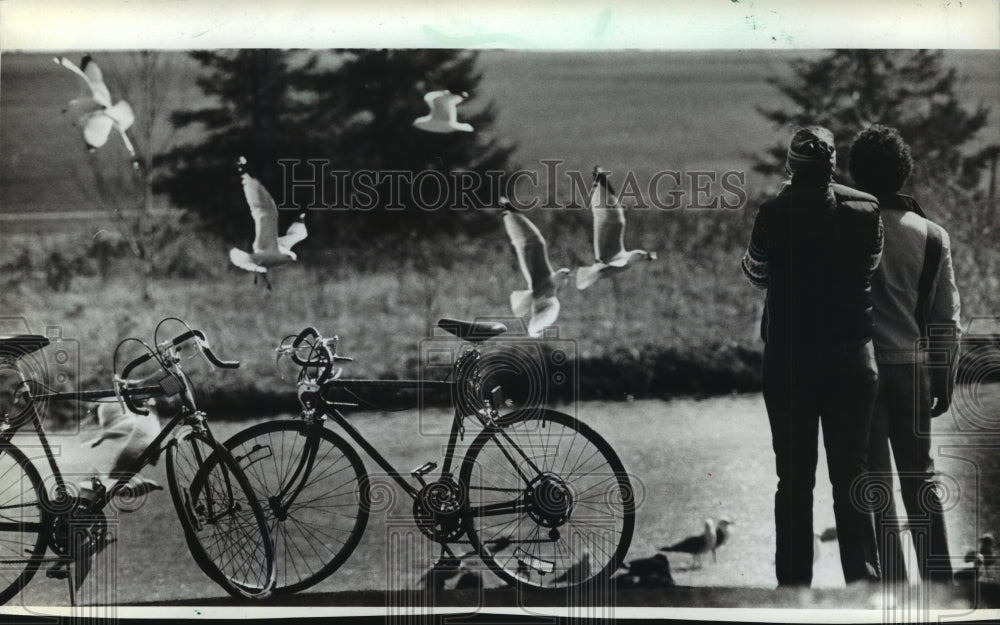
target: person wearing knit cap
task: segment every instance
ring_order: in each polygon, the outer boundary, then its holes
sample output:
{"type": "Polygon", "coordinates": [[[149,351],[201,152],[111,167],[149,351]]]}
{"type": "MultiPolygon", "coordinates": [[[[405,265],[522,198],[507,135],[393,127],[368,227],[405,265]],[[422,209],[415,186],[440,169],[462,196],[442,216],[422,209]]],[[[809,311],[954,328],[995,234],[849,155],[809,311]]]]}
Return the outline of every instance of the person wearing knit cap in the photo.
{"type": "Polygon", "coordinates": [[[822,427],[833,496],[841,563],[846,582],[876,581],[880,574],[871,509],[864,507],[869,427],[878,381],[872,342],[871,279],[882,252],[882,226],[875,197],[833,182],[837,154],[832,133],[821,126],[797,128],[790,142],[785,165],[791,180],[778,195],[759,206],[741,268],[752,286],[767,291],[760,332],[765,345],[762,378],[763,393],[770,425],[778,482],[775,496],[776,574],[779,585],[807,586],[811,584],[814,546],[812,509],[818,451],[818,429],[822,427]]]}
{"type": "MultiPolygon", "coordinates": [[[[960,304],[947,231],[928,219],[914,197],[899,193],[914,167],[908,146],[896,129],[876,124],[858,133],[849,151],[849,171],[858,188],[877,196],[885,231],[884,256],[873,278],[874,344],[880,382],[871,428],[869,456],[870,479],[886,493],[894,493],[890,443],[916,554],[916,567],[924,581],[951,582],[952,572],[944,515],[931,452],[930,420],[948,410],[953,390],[960,333],[960,304]],[[922,338],[929,353],[950,354],[943,366],[929,366],[915,347],[922,338]]],[[[893,497],[888,498],[886,505],[875,511],[876,534],[885,583],[906,585],[907,577],[893,497]]]]}

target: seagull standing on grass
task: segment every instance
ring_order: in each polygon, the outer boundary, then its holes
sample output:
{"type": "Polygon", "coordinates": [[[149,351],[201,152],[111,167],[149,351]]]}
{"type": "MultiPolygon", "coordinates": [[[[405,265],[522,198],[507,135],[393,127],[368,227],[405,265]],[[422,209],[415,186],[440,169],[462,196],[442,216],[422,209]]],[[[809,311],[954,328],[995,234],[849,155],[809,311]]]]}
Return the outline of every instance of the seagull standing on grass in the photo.
{"type": "Polygon", "coordinates": [[[727,517],[724,517],[719,520],[716,529],[716,541],[712,551],[713,563],[717,562],[716,551],[728,541],[731,531],[730,527],[736,523],[727,517]]]}
{"type": "Polygon", "coordinates": [[[548,257],[547,245],[538,228],[526,217],[513,209],[505,198],[501,198],[501,203],[504,207],[503,221],[506,231],[516,251],[518,262],[529,288],[512,292],[510,297],[511,307],[514,314],[520,317],[530,316],[528,327],[529,336],[536,337],[542,334],[543,329],[555,323],[560,309],[560,304],[557,298],[558,291],[568,282],[570,270],[565,268],[554,271],[548,257]]]}
{"type": "Polygon", "coordinates": [[[440,90],[427,93],[424,98],[430,109],[430,113],[417,119],[412,124],[417,128],[424,131],[443,134],[457,132],[472,132],[473,128],[469,123],[457,122],[457,106],[468,97],[468,93],[454,94],[447,90],[440,90]]]}
{"type": "Polygon", "coordinates": [[[71,101],[64,113],[71,111],[76,118],[75,124],[82,129],[88,150],[93,151],[105,145],[112,129],[117,130],[133,160],[133,165],[138,166],[135,150],[126,133],[134,122],[134,113],[128,102],[121,100],[113,105],[109,90],[104,82],[102,72],[90,55],[85,55],[78,66],[65,57],[57,57],[53,61],[71,71],[83,80],[83,92],[71,101]]]}
{"type": "Polygon", "coordinates": [[[238,163],[244,192],[256,228],[252,254],[232,247],[229,254],[231,262],[239,268],[255,273],[253,284],[257,284],[257,275],[262,274],[268,290],[272,289],[267,273],[270,268],[287,264],[296,260],[296,254],[290,249],[308,236],[304,221],[304,213],[289,227],[284,236],[278,237],[278,210],[273,198],[259,181],[245,172],[247,161],[241,156],[238,163]]]}
{"type": "Polygon", "coordinates": [[[715,525],[712,519],[706,519],[703,533],[699,535],[690,536],[670,546],[661,548],[660,551],[671,552],[680,552],[692,554],[692,568],[701,568],[700,559],[702,555],[711,551],[715,548],[717,538],[715,525]]]}
{"type": "Polygon", "coordinates": [[[577,288],[581,290],[586,289],[602,277],[623,271],[640,259],[653,260],[657,258],[657,253],[638,249],[626,251],[624,241],[625,215],[620,203],[607,178],[609,173],[595,166],[591,198],[591,206],[594,228],[594,241],[595,263],[588,267],[582,267],[577,270],[576,278],[577,288]]]}

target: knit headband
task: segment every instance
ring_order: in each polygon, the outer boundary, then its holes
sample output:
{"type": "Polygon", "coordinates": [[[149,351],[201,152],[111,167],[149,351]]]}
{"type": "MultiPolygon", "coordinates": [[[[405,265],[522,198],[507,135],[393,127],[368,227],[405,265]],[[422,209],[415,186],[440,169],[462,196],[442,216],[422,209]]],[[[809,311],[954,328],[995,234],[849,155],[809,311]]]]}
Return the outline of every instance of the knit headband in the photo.
{"type": "Polygon", "coordinates": [[[817,126],[810,126],[797,129],[789,145],[787,155],[786,168],[790,174],[822,164],[828,164],[831,170],[836,166],[836,152],[832,133],[825,128],[817,126]]]}

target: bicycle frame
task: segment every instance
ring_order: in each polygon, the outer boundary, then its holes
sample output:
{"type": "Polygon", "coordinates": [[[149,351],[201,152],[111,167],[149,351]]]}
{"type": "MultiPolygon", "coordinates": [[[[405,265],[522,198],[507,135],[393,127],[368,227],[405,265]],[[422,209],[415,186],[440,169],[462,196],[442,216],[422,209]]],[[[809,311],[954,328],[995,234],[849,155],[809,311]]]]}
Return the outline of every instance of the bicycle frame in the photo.
{"type": "MultiPolygon", "coordinates": [[[[90,505],[96,510],[101,510],[144,468],[160,453],[162,443],[183,423],[199,419],[202,414],[190,402],[189,398],[185,397],[184,404],[155,438],[131,464],[123,471],[112,485],[98,492],[90,505]]],[[[116,390],[112,389],[27,394],[31,409],[31,424],[40,441],[55,481],[55,492],[57,498],[67,497],[66,483],[53,454],[37,409],[37,402],[46,400],[57,401],[91,401],[117,397],[116,390]]],[[[128,390],[131,399],[146,399],[167,394],[161,386],[144,386],[128,390]]],[[[9,443],[18,431],[23,427],[23,422],[0,433],[0,443],[4,444],[9,443]]],[[[190,389],[190,381],[177,363],[172,363],[173,374],[182,379],[183,388],[190,389]]],[[[29,386],[31,382],[22,377],[22,383],[29,386]]]]}
{"type": "MultiPolygon", "coordinates": [[[[371,389],[449,390],[455,412],[441,467],[441,476],[450,476],[459,436],[464,430],[463,422],[466,417],[476,416],[485,427],[491,423],[482,416],[484,408],[491,415],[496,414],[487,401],[481,409],[476,409],[473,398],[466,387],[471,384],[478,389],[478,373],[477,362],[480,357],[480,351],[473,347],[460,357],[453,368],[459,379],[452,381],[342,379],[338,378],[324,381],[317,388],[319,402],[310,412],[319,412],[323,418],[329,417],[347,433],[351,440],[365,452],[380,467],[414,500],[418,499],[420,491],[352,425],[338,407],[357,405],[330,401],[323,396],[332,390],[371,389]]],[[[318,443],[316,437],[308,436],[305,450],[299,464],[277,497],[285,509],[294,501],[307,479],[313,464],[318,443]],[[289,498],[285,499],[300,475],[304,476],[289,498]]],[[[312,418],[311,427],[323,428],[323,420],[312,418]]],[[[515,445],[522,457],[533,465],[532,461],[515,445]]],[[[517,466],[506,450],[501,447],[501,451],[517,466]]]]}

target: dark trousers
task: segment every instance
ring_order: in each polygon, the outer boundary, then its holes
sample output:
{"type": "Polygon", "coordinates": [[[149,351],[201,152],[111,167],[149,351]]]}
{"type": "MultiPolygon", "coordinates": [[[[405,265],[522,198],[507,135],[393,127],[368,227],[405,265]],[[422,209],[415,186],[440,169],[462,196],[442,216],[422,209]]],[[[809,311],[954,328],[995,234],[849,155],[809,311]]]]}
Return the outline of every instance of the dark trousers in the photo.
{"type": "Polygon", "coordinates": [[[899,537],[900,529],[893,496],[893,476],[889,453],[890,442],[900,483],[901,494],[914,544],[920,576],[926,581],[950,581],[952,573],[941,501],[936,485],[934,463],[930,453],[931,398],[926,370],[914,364],[879,365],[880,384],[871,426],[869,469],[873,486],[882,491],[878,499],[886,503],[875,508],[876,536],[884,580],[889,583],[905,583],[907,579],[899,537]],[[918,388],[916,375],[925,376],[918,388]]]}
{"type": "Polygon", "coordinates": [[[811,348],[799,346],[782,350],[769,344],[765,349],[763,372],[763,392],[770,423],[778,480],[775,502],[776,544],[776,572],[779,585],[810,585],[812,580],[813,550],[813,493],[818,455],[818,427],[822,425],[830,478],[832,482],[835,518],[844,578],[849,583],[880,578],[872,511],[864,504],[870,421],[877,390],[878,377],[871,340],[811,348]]]}

